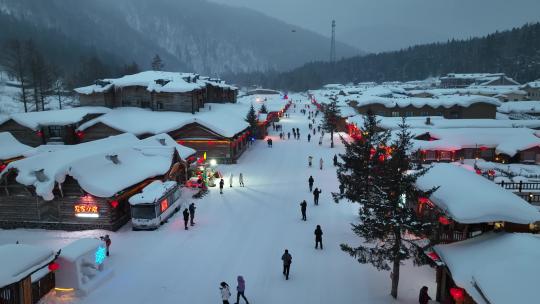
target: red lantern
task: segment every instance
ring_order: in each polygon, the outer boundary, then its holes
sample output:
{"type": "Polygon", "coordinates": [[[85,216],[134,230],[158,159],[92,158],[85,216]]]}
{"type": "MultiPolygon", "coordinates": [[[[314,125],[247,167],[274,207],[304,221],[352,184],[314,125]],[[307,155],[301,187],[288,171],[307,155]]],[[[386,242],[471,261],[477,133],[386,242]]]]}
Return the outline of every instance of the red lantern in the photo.
{"type": "Polygon", "coordinates": [[[5,164],[0,164],[0,172],[1,172],[6,169],[7,165],[5,164]]]}
{"type": "Polygon", "coordinates": [[[76,131],[76,133],[75,133],[78,139],[82,140],[84,136],[84,132],[79,130],[80,131],[76,131]]]}
{"type": "Polygon", "coordinates": [[[43,132],[40,130],[39,129],[36,133],[37,136],[39,137],[43,137],[43,132]]]}
{"type": "Polygon", "coordinates": [[[376,152],[377,151],[373,148],[371,148],[370,153],[371,156],[373,156],[376,152]]]}
{"type": "Polygon", "coordinates": [[[59,264],[55,262],[51,262],[48,266],[49,271],[53,272],[59,269],[60,267],[60,265],[59,264]]]}
{"type": "Polygon", "coordinates": [[[385,160],[385,156],[381,154],[378,158],[379,162],[384,162],[385,160]]]}
{"type": "Polygon", "coordinates": [[[482,171],[479,169],[477,169],[475,170],[476,174],[481,175],[482,175],[482,171]]]}
{"type": "Polygon", "coordinates": [[[119,203],[117,200],[114,200],[110,202],[110,205],[114,208],[116,209],[118,207],[119,203]]]}
{"type": "Polygon", "coordinates": [[[450,294],[454,300],[458,301],[463,300],[464,296],[464,291],[462,288],[454,287],[455,288],[450,288],[450,294]]]}
{"type": "Polygon", "coordinates": [[[432,251],[426,254],[434,261],[436,261],[440,260],[440,258],[436,252],[432,251]]]}
{"type": "Polygon", "coordinates": [[[484,151],[488,149],[487,147],[483,146],[482,145],[479,149],[482,151],[484,151]]]}
{"type": "Polygon", "coordinates": [[[440,216],[438,219],[439,223],[441,223],[443,225],[448,225],[450,224],[450,220],[446,217],[444,216],[440,216]]]}

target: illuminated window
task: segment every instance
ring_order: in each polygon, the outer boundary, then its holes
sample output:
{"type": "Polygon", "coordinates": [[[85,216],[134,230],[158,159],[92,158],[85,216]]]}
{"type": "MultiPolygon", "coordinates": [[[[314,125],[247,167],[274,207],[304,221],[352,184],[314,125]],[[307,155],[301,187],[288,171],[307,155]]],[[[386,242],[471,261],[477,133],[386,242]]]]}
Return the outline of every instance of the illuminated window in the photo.
{"type": "Polygon", "coordinates": [[[162,200],[161,203],[160,208],[161,212],[164,212],[168,207],[168,200],[166,199],[162,200]]]}

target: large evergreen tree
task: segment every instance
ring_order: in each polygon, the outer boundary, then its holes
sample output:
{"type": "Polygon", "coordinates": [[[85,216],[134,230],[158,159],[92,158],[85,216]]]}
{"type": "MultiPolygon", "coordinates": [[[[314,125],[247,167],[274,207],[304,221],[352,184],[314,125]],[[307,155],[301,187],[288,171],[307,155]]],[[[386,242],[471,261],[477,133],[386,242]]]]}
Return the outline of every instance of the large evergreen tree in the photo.
{"type": "Polygon", "coordinates": [[[266,107],[264,103],[263,103],[261,107],[260,108],[259,112],[262,113],[267,114],[268,112],[266,107]]]}
{"type": "Polygon", "coordinates": [[[323,129],[331,134],[331,148],[335,147],[334,146],[333,135],[334,137],[334,132],[337,132],[338,121],[340,117],[340,112],[336,101],[332,101],[332,102],[326,105],[325,105],[323,113],[324,114],[323,121],[323,129]]]}
{"type": "MultiPolygon", "coordinates": [[[[344,197],[360,204],[359,216],[359,224],[352,224],[352,231],[361,238],[363,243],[356,246],[345,244],[340,245],[342,249],[363,264],[371,264],[379,270],[391,270],[391,296],[397,298],[401,262],[412,257],[417,258],[422,255],[422,249],[417,244],[418,239],[427,237],[434,224],[420,220],[416,215],[415,211],[407,205],[407,200],[415,200],[420,195],[414,185],[418,177],[426,173],[427,169],[413,171],[413,165],[409,152],[411,148],[411,135],[404,121],[391,146],[387,146],[388,135],[385,131],[377,134],[376,121],[373,114],[369,113],[362,128],[363,136],[361,140],[346,144],[346,153],[342,155],[343,163],[339,164],[338,171],[338,178],[345,187],[344,197]]],[[[432,190],[422,194],[429,194],[432,190]]]]}
{"type": "Polygon", "coordinates": [[[152,70],[157,71],[162,71],[164,67],[164,64],[162,60],[158,54],[156,54],[152,60],[151,64],[152,70]]]}
{"type": "Polygon", "coordinates": [[[250,107],[250,109],[247,114],[245,121],[250,124],[250,130],[252,134],[255,134],[257,130],[258,118],[255,110],[253,104],[250,107]]]}

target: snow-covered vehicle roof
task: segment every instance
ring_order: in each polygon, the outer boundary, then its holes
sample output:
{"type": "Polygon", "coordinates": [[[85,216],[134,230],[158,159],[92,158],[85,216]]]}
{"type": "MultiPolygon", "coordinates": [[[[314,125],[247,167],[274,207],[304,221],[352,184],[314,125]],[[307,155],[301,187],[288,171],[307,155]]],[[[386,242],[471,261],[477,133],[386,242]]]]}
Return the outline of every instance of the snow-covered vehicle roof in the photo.
{"type": "Polygon", "coordinates": [[[63,149],[40,153],[10,163],[5,170],[0,173],[0,178],[11,169],[17,169],[16,181],[27,186],[34,186],[37,194],[45,200],[54,200],[53,190],[56,183],[63,183],[68,175],[76,179],[83,190],[97,197],[109,197],[145,179],[165,174],[171,167],[175,151],[183,151],[184,155],[193,150],[188,148],[179,148],[177,143],[166,134],[159,134],[141,141],[132,134],[127,133],[90,142],[68,146],[63,149]]]}
{"type": "Polygon", "coordinates": [[[435,205],[455,221],[465,224],[484,223],[502,221],[520,224],[529,224],[540,220],[540,211],[510,191],[503,188],[470,170],[451,164],[439,163],[432,166],[425,175],[418,178],[416,185],[420,190],[426,191],[436,187],[440,187],[430,195],[430,199],[435,205]]]}
{"type": "Polygon", "coordinates": [[[170,112],[152,111],[145,109],[127,107],[123,108],[115,108],[108,113],[82,124],[78,129],[82,131],[98,123],[102,123],[114,129],[124,132],[131,133],[136,135],[165,133],[179,129],[186,125],[193,123],[197,123],[224,137],[232,137],[248,128],[249,124],[244,120],[249,108],[242,104],[221,104],[207,103],[204,108],[194,114],[181,112],[170,112]]]}
{"type": "Polygon", "coordinates": [[[18,140],[14,138],[12,134],[8,132],[0,132],[0,160],[4,160],[17,157],[22,156],[32,150],[33,148],[29,146],[22,144],[18,140]]]}
{"type": "Polygon", "coordinates": [[[132,205],[145,204],[154,203],[166,193],[175,187],[178,184],[174,181],[166,181],[164,182],[157,180],[151,183],[143,188],[142,192],[132,196],[129,199],[129,203],[132,205]]]}
{"type": "MultiPolygon", "coordinates": [[[[413,136],[417,136],[429,133],[434,140],[413,140],[413,150],[431,150],[454,151],[466,148],[494,148],[496,153],[501,153],[512,157],[521,151],[540,146],[540,139],[536,134],[538,131],[525,128],[453,128],[451,129],[412,129],[413,136]]],[[[395,130],[391,133],[399,132],[395,130]]]]}
{"type": "Polygon", "coordinates": [[[11,114],[9,117],[19,124],[31,129],[36,130],[43,126],[61,126],[75,124],[79,123],[83,120],[85,116],[92,114],[103,114],[109,112],[111,109],[104,107],[78,107],[74,108],[71,108],[59,110],[52,110],[36,112],[18,113],[11,114]]]}
{"type": "Polygon", "coordinates": [[[475,302],[480,304],[499,303],[533,303],[537,301],[538,297],[537,277],[540,272],[540,236],[526,233],[489,233],[464,241],[442,245],[435,245],[434,249],[448,268],[456,285],[465,289],[475,302]]]}
{"type": "Polygon", "coordinates": [[[24,244],[6,244],[4,245],[0,245],[0,261],[2,261],[2,269],[0,272],[0,288],[19,281],[23,279],[39,269],[45,266],[54,260],[54,253],[51,249],[24,244]]]}

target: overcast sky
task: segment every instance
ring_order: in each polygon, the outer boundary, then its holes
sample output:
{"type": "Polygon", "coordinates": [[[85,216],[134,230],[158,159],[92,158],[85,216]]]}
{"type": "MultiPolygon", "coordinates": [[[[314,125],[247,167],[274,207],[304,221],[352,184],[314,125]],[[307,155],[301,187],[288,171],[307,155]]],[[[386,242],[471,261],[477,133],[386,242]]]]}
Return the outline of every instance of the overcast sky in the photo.
{"type": "Polygon", "coordinates": [[[210,0],[219,3],[250,8],[295,25],[329,36],[331,19],[335,19],[337,23],[336,35],[338,39],[368,51],[379,51],[404,47],[413,44],[437,40],[442,41],[452,37],[465,38],[484,34],[521,25],[527,22],[540,21],[540,0],[210,0]]]}

